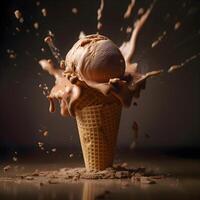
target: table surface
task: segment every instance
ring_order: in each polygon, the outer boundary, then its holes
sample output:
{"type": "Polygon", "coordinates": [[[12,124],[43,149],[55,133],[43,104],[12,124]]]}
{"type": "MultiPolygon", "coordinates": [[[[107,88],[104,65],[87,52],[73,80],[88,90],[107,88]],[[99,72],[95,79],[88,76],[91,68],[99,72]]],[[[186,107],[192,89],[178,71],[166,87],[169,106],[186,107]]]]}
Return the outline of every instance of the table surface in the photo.
{"type": "Polygon", "coordinates": [[[72,200],[113,199],[117,200],[120,199],[137,199],[152,200],[159,199],[166,200],[164,199],[199,200],[200,198],[200,159],[196,158],[182,158],[174,156],[164,156],[160,155],[150,156],[134,156],[126,155],[123,160],[127,162],[129,167],[146,167],[147,169],[151,169],[160,173],[169,173],[172,175],[167,178],[156,180],[156,184],[142,184],[138,182],[134,182],[129,179],[107,180],[89,180],[67,181],[66,183],[52,184],[45,184],[41,186],[38,182],[30,181],[23,182],[12,181],[12,179],[16,174],[33,172],[35,169],[42,170],[53,170],[65,167],[76,167],[83,166],[80,161],[80,159],[74,159],[64,162],[59,161],[45,162],[26,161],[10,166],[12,167],[8,172],[4,173],[2,168],[8,163],[0,163],[0,199],[3,200],[19,199],[20,200],[24,199],[45,200],[66,199],[72,200]],[[7,177],[10,177],[9,181],[5,181],[7,177]]]}

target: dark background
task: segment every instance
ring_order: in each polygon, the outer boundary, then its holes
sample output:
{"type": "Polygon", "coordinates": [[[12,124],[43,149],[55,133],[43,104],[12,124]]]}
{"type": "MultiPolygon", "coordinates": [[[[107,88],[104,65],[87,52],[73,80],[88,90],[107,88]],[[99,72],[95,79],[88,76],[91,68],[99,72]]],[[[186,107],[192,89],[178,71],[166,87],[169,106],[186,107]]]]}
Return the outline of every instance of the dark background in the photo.
{"type": "MultiPolygon", "coordinates": [[[[48,113],[48,102],[38,85],[46,83],[51,88],[54,82],[53,78],[41,70],[38,61],[42,58],[54,58],[43,40],[50,29],[55,35],[55,42],[64,57],[78,37],[81,30],[88,34],[96,33],[96,13],[101,1],[93,0],[41,0],[39,7],[34,0],[7,0],[1,3],[0,62],[0,152],[7,156],[14,151],[36,151],[38,141],[44,142],[47,149],[54,147],[70,152],[74,148],[80,149],[80,145],[75,120],[71,118],[62,118],[57,110],[55,114],[48,113]],[[20,24],[13,14],[17,8],[23,13],[24,23],[20,24]],[[6,49],[13,49],[17,54],[16,59],[10,59],[6,49]],[[44,138],[38,130],[49,130],[49,135],[44,138]],[[42,17],[41,8],[47,8],[47,17],[42,17]],[[33,28],[33,22],[39,22],[39,30],[33,28]],[[71,10],[74,6],[79,10],[75,16],[71,10]],[[20,32],[16,31],[16,27],[20,27],[20,32]],[[46,49],[43,53],[40,48],[46,49]]],[[[127,149],[133,138],[131,127],[134,120],[138,122],[140,128],[138,144],[136,148],[166,148],[170,149],[179,148],[186,152],[190,148],[195,152],[200,146],[200,105],[200,56],[189,63],[182,69],[172,74],[165,73],[161,76],[147,81],[147,88],[142,93],[137,106],[132,106],[128,109],[123,109],[118,141],[118,149],[127,149]],[[145,138],[146,133],[151,138],[145,138]]],[[[200,0],[171,0],[167,1],[158,0],[155,5],[149,18],[139,35],[134,61],[139,63],[140,70],[144,72],[162,68],[166,71],[172,64],[178,64],[190,57],[200,52],[200,0]],[[151,45],[164,31],[168,31],[166,37],[155,48],[151,49],[151,45]],[[173,27],[177,21],[181,21],[181,27],[175,32],[173,27]]],[[[102,19],[103,28],[100,33],[107,36],[120,46],[123,41],[130,37],[124,31],[120,31],[120,27],[132,26],[133,22],[137,19],[137,12],[139,8],[147,8],[152,1],[144,0],[137,1],[132,14],[129,20],[124,20],[123,15],[130,0],[105,0],[105,6],[102,19]]]]}

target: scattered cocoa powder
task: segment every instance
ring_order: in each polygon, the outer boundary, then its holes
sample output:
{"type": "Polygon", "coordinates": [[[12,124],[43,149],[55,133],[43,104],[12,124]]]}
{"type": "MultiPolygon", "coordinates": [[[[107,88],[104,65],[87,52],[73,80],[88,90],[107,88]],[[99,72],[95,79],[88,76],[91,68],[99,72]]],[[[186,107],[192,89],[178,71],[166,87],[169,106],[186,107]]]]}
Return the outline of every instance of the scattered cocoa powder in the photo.
{"type": "Polygon", "coordinates": [[[62,168],[58,170],[48,171],[40,171],[37,169],[33,172],[29,174],[26,174],[16,175],[16,178],[19,178],[25,180],[29,180],[40,181],[40,183],[45,181],[50,184],[56,184],[66,182],[64,181],[69,180],[76,181],[86,179],[91,179],[95,180],[100,179],[129,179],[133,182],[139,182],[142,184],[155,184],[157,180],[162,179],[166,177],[165,175],[156,174],[152,170],[148,170],[144,167],[134,168],[122,167],[126,164],[122,164],[120,165],[116,165],[113,167],[107,168],[106,170],[98,171],[88,171],[87,172],[85,168],[62,168]]]}

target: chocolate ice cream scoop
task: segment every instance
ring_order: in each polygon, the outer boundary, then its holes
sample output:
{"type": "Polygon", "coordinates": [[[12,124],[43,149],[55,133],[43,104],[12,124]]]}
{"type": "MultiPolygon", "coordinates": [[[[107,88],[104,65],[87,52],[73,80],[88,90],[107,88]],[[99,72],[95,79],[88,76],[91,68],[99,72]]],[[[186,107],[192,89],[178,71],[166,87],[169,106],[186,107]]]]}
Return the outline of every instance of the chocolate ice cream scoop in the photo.
{"type": "Polygon", "coordinates": [[[96,34],[92,35],[89,35],[81,39],[76,42],[68,53],[67,52],[65,63],[67,72],[75,72],[81,80],[86,80],[100,83],[104,83],[108,82],[111,78],[120,78],[124,75],[125,69],[125,63],[124,58],[121,53],[119,49],[111,40],[104,36],[96,34]]]}

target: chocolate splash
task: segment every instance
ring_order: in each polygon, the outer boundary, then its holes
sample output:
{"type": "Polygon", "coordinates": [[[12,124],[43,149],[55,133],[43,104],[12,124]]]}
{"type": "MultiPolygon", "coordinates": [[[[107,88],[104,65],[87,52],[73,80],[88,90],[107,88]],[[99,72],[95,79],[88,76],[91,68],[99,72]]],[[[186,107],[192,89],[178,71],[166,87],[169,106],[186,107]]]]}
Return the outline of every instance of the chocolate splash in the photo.
{"type": "Polygon", "coordinates": [[[134,27],[129,41],[123,43],[120,47],[120,49],[126,61],[131,68],[131,61],[133,57],[136,47],[137,38],[139,34],[140,31],[144,25],[148,18],[153,8],[154,4],[154,2],[147,11],[142,15],[140,19],[136,21],[133,27],[134,27]]]}
{"type": "MultiPolygon", "coordinates": [[[[98,92],[101,97],[101,95],[122,104],[124,107],[130,107],[133,97],[139,97],[140,90],[143,89],[147,78],[158,75],[163,71],[161,70],[141,74],[138,72],[137,63],[132,63],[133,56],[135,51],[137,38],[140,31],[144,25],[150,14],[154,4],[153,3],[133,26],[135,26],[133,30],[129,41],[125,42],[118,48],[111,40],[104,36],[97,34],[85,36],[83,35],[74,45],[68,53],[65,60],[66,70],[55,68],[51,60],[42,60],[39,62],[43,69],[44,70],[48,71],[49,74],[54,76],[56,80],[55,85],[52,89],[48,98],[50,102],[50,106],[49,110],[52,112],[55,110],[54,99],[57,99],[60,103],[61,111],[61,115],[66,116],[69,114],[75,117],[75,110],[79,101],[86,93],[87,96],[88,89],[98,92]]],[[[62,59],[58,50],[53,44],[51,37],[47,37],[45,40],[49,45],[55,57],[61,62],[62,59]]],[[[98,20],[100,20],[104,4],[104,1],[102,0],[101,5],[98,11],[98,20]]]]}
{"type": "Polygon", "coordinates": [[[47,36],[44,40],[44,43],[45,41],[48,45],[52,53],[58,62],[58,64],[59,62],[61,67],[62,65],[62,63],[63,59],[58,48],[54,45],[53,40],[51,36],[47,36]]]}
{"type": "Polygon", "coordinates": [[[102,14],[104,7],[104,0],[101,0],[100,6],[98,10],[97,11],[97,30],[101,30],[102,26],[101,17],[102,19],[102,14]]]}
{"type": "Polygon", "coordinates": [[[200,56],[200,52],[196,54],[186,59],[186,60],[181,63],[177,65],[173,65],[168,69],[168,73],[171,73],[182,68],[187,64],[195,59],[200,56]]]}
{"type": "Polygon", "coordinates": [[[132,12],[133,8],[135,4],[135,0],[131,0],[130,4],[129,4],[125,13],[124,14],[124,19],[129,18],[132,12]]]}

